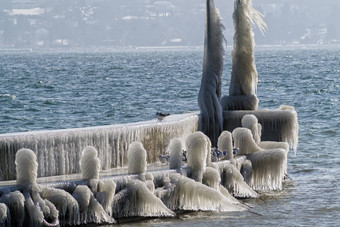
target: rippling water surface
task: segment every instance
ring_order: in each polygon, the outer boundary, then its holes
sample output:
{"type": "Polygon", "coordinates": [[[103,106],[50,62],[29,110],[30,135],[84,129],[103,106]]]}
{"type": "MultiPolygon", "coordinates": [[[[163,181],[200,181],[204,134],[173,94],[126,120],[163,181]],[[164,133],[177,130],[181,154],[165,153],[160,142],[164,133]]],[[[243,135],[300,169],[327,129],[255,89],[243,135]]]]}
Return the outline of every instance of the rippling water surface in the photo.
{"type": "MultiPolygon", "coordinates": [[[[0,133],[48,129],[72,128],[123,123],[152,119],[157,111],[180,113],[198,110],[197,97],[201,77],[203,50],[153,51],[138,51],[99,53],[92,52],[82,53],[0,53],[0,133]]],[[[294,106],[298,113],[300,127],[298,152],[295,156],[291,151],[289,157],[289,175],[291,179],[286,182],[283,191],[267,193],[257,200],[244,201],[253,207],[252,212],[234,213],[209,213],[202,212],[181,214],[178,219],[153,219],[130,223],[129,225],[196,226],[257,226],[270,225],[293,226],[338,226],[340,219],[340,109],[339,105],[340,91],[340,47],[328,47],[326,48],[294,48],[288,49],[260,48],[256,50],[256,62],[259,75],[258,94],[260,101],[259,108],[276,108],[283,104],[294,106]]],[[[228,53],[226,59],[223,81],[223,93],[227,95],[230,77],[231,61],[228,53]]]]}

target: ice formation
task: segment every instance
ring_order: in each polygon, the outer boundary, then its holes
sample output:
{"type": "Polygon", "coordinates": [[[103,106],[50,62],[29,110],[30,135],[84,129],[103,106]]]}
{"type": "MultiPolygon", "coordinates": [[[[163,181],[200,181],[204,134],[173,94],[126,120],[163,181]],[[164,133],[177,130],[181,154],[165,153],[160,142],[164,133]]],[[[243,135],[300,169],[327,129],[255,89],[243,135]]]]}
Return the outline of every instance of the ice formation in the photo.
{"type": "Polygon", "coordinates": [[[190,173],[189,176],[196,181],[201,182],[202,182],[203,174],[205,170],[207,161],[207,153],[208,149],[207,148],[208,144],[207,143],[206,136],[201,132],[196,132],[191,134],[186,138],[185,142],[187,150],[187,165],[190,169],[190,173]]]}
{"type": "Polygon", "coordinates": [[[42,187],[40,194],[42,198],[47,200],[54,204],[54,205],[57,209],[59,212],[59,219],[62,224],[67,225],[79,225],[80,223],[80,219],[79,206],[77,201],[72,195],[65,191],[61,189],[46,187],[42,187]]]}
{"type": "Polygon", "coordinates": [[[127,165],[126,154],[129,144],[134,141],[141,141],[148,152],[148,162],[154,162],[158,161],[160,153],[168,146],[170,140],[174,137],[184,138],[191,133],[197,131],[198,127],[198,117],[197,113],[180,114],[179,116],[174,114],[169,116],[162,121],[154,120],[127,124],[103,126],[75,129],[67,129],[48,131],[35,131],[19,133],[5,134],[0,135],[0,154],[6,154],[7,159],[0,159],[0,180],[11,180],[16,179],[15,170],[15,154],[21,148],[28,148],[36,152],[38,164],[38,177],[72,174],[80,172],[80,166],[75,164],[79,162],[83,148],[89,145],[96,147],[99,151],[98,156],[101,161],[101,168],[105,170],[118,167],[123,167],[127,165]]]}
{"type": "Polygon", "coordinates": [[[242,127],[250,129],[252,133],[254,139],[257,144],[261,141],[261,137],[260,137],[258,120],[255,115],[249,114],[245,115],[244,115],[241,121],[242,127]]]}
{"type": "Polygon", "coordinates": [[[127,217],[135,217],[139,216],[144,217],[171,217],[175,216],[175,213],[167,208],[162,202],[162,201],[153,194],[151,192],[143,182],[139,180],[131,180],[127,183],[126,187],[119,192],[117,194],[114,198],[113,205],[113,213],[114,217],[120,218],[127,217]]]}
{"type": "Polygon", "coordinates": [[[142,174],[146,172],[147,163],[146,158],[146,151],[144,148],[142,143],[137,141],[130,144],[127,154],[128,162],[128,173],[131,174],[142,174]]]}
{"type": "Polygon", "coordinates": [[[202,183],[216,190],[219,190],[219,186],[221,181],[221,179],[219,171],[214,168],[210,167],[206,167],[206,169],[203,175],[202,183]]]}
{"type": "Polygon", "coordinates": [[[72,195],[76,200],[78,203],[79,207],[80,219],[80,223],[99,223],[97,224],[104,223],[113,223],[116,221],[108,215],[104,210],[104,209],[94,196],[90,189],[85,185],[78,185],[74,191],[72,195]]]}
{"type": "Polygon", "coordinates": [[[259,151],[261,151],[261,149],[262,148],[258,147],[253,138],[253,136],[250,130],[246,128],[237,128],[233,130],[232,135],[232,136],[234,140],[234,146],[238,148],[239,149],[238,154],[239,155],[247,155],[247,154],[259,151]]]}
{"type": "Polygon", "coordinates": [[[294,151],[296,151],[298,143],[298,134],[299,126],[298,124],[297,113],[292,106],[289,108],[283,108],[271,110],[267,109],[258,110],[254,111],[223,111],[224,121],[224,126],[225,130],[232,131],[236,128],[242,125],[241,121],[244,116],[248,114],[255,115],[261,125],[261,140],[266,141],[278,141],[287,142],[294,151]]]}
{"type": "Polygon", "coordinates": [[[262,149],[267,150],[271,149],[280,148],[286,151],[286,155],[284,167],[285,169],[285,173],[287,176],[287,157],[289,150],[289,144],[286,142],[265,141],[261,141],[261,132],[262,128],[261,124],[259,124],[257,119],[255,115],[249,114],[248,114],[243,117],[241,122],[243,127],[250,129],[251,131],[256,144],[262,149]]]}
{"type": "Polygon", "coordinates": [[[252,164],[252,173],[250,178],[247,183],[255,190],[276,190],[282,188],[282,182],[286,169],[287,158],[287,154],[285,150],[280,148],[275,149],[265,150],[261,149],[255,142],[253,138],[252,134],[250,130],[245,128],[236,128],[232,133],[234,140],[235,147],[239,147],[239,155],[246,155],[252,164]]]}
{"type": "Polygon", "coordinates": [[[217,146],[220,151],[231,152],[233,151],[232,138],[232,136],[230,132],[228,131],[223,131],[220,135],[218,139],[218,143],[217,146]]]}
{"type": "Polygon", "coordinates": [[[174,169],[180,171],[181,171],[182,165],[182,141],[178,138],[174,138],[170,141],[169,150],[170,150],[169,159],[170,169],[174,169]]]}
{"type": "Polygon", "coordinates": [[[213,0],[207,0],[206,17],[205,39],[204,50],[203,71],[201,85],[198,96],[198,102],[201,113],[200,126],[200,130],[210,138],[213,146],[216,146],[218,137],[223,128],[222,108],[220,103],[221,91],[221,79],[223,68],[224,51],[223,42],[224,38],[222,33],[224,29],[221,20],[218,9],[216,8],[213,0]]]}
{"type": "Polygon", "coordinates": [[[250,179],[252,174],[252,164],[250,160],[245,160],[242,164],[240,172],[243,177],[245,182],[249,182],[250,179]]]}
{"type": "Polygon", "coordinates": [[[233,196],[237,198],[255,198],[259,197],[257,193],[245,182],[243,177],[239,171],[237,170],[235,166],[231,164],[225,168],[224,167],[222,185],[228,189],[229,193],[233,196]]]}
{"type": "Polygon", "coordinates": [[[230,96],[250,95],[256,95],[256,91],[257,87],[258,77],[254,59],[254,34],[252,30],[252,24],[255,23],[259,27],[262,33],[266,29],[266,25],[262,19],[262,14],[260,13],[252,7],[252,0],[238,0],[234,2],[234,11],[233,15],[234,27],[235,32],[234,35],[234,45],[232,53],[232,69],[230,86],[229,93],[230,96]]]}
{"type": "Polygon", "coordinates": [[[87,180],[92,179],[98,179],[101,166],[100,163],[100,159],[96,156],[98,155],[98,151],[93,147],[92,146],[88,146],[82,151],[82,155],[79,163],[80,163],[81,172],[82,174],[82,178],[87,180]]]}
{"type": "Polygon", "coordinates": [[[0,203],[0,226],[11,226],[11,218],[8,207],[4,203],[0,203]]]}
{"type": "Polygon", "coordinates": [[[14,179],[13,170],[13,153],[18,150],[15,156],[17,178],[16,185],[0,192],[0,226],[48,226],[115,223],[115,218],[138,217],[175,217],[174,211],[245,211],[245,207],[235,198],[255,198],[259,195],[253,190],[280,190],[287,168],[288,142],[295,150],[298,142],[298,131],[297,114],[293,107],[281,105],[279,111],[257,110],[258,102],[256,95],[257,73],[254,61],[254,36],[251,24],[256,23],[262,32],[266,27],[259,12],[252,8],[252,0],[235,0],[234,24],[235,28],[232,73],[229,94],[221,99],[221,79],[224,51],[221,19],[213,0],[207,0],[204,59],[202,79],[198,100],[201,112],[199,116],[191,114],[180,117],[171,115],[161,121],[152,121],[133,124],[87,128],[0,135],[0,152],[8,153],[8,158],[0,167],[0,179],[14,179]],[[81,169],[82,180],[64,183],[59,189],[57,184],[48,186],[36,184],[37,176],[48,176],[62,174],[79,173],[81,169]],[[170,170],[159,170],[146,173],[147,161],[155,162],[170,141],[170,170]],[[111,176],[103,180],[99,179],[99,170],[125,166],[128,161],[128,175],[111,176]],[[186,136],[185,147],[187,154],[187,166],[182,168],[182,141],[186,136]],[[213,152],[226,153],[223,161],[211,160],[213,152]],[[261,141],[261,135],[265,136],[271,135],[276,142],[261,141]],[[239,148],[238,155],[233,156],[232,136],[234,140],[234,146],[239,148]],[[223,130],[229,129],[229,124],[237,125],[232,133],[223,130]],[[75,165],[83,148],[79,166],[75,165]],[[225,110],[244,110],[221,112],[225,110]],[[242,124],[243,128],[237,128],[242,124]],[[220,151],[215,149],[216,145],[220,151]]]}
{"type": "Polygon", "coordinates": [[[98,187],[98,191],[96,194],[96,198],[100,204],[101,204],[108,215],[112,216],[112,206],[113,198],[115,194],[116,188],[116,184],[115,182],[110,180],[105,180],[107,181],[99,181],[98,187]]]}
{"type": "Polygon", "coordinates": [[[218,149],[221,151],[226,153],[224,157],[220,160],[229,160],[232,164],[236,165],[235,159],[234,161],[233,158],[233,149],[232,138],[232,134],[228,131],[223,131],[219,137],[218,142],[218,149]]]}
{"type": "Polygon", "coordinates": [[[170,182],[170,186],[166,188],[161,188],[156,195],[158,194],[169,209],[173,210],[208,211],[244,211],[245,209],[233,200],[226,197],[219,191],[205,185],[183,176],[176,173],[169,173],[170,182]]]}
{"type": "Polygon", "coordinates": [[[258,107],[259,100],[258,99],[256,96],[257,95],[241,95],[239,96],[223,96],[221,99],[221,103],[222,109],[223,111],[240,110],[256,110],[258,107]]]}
{"type": "Polygon", "coordinates": [[[17,180],[16,179],[17,184],[22,185],[28,185],[33,184],[36,182],[37,176],[37,171],[38,165],[37,161],[36,156],[32,150],[28,149],[21,149],[16,153],[16,157],[15,162],[16,166],[17,180]]]}

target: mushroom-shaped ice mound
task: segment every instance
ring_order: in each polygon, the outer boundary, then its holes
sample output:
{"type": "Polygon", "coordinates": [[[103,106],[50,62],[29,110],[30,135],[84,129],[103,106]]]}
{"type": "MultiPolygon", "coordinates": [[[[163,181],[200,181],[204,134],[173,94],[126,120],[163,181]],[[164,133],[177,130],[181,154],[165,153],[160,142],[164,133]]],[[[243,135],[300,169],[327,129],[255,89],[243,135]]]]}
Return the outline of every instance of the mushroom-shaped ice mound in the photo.
{"type": "Polygon", "coordinates": [[[114,217],[120,218],[127,217],[171,217],[175,216],[175,213],[167,208],[160,199],[153,194],[147,187],[146,184],[139,180],[129,180],[125,188],[116,194],[113,201],[113,213],[114,217]]]}
{"type": "Polygon", "coordinates": [[[232,136],[234,140],[234,147],[239,148],[238,155],[246,155],[251,153],[260,151],[262,150],[255,142],[253,138],[253,136],[250,130],[246,128],[237,128],[233,130],[232,135],[232,136]]]}
{"type": "Polygon", "coordinates": [[[31,185],[36,183],[38,165],[35,153],[32,150],[28,149],[21,149],[17,151],[15,159],[16,168],[17,176],[16,183],[19,185],[26,186],[31,185]]]}
{"type": "Polygon", "coordinates": [[[170,155],[169,159],[170,169],[174,169],[178,171],[176,172],[181,172],[182,164],[182,141],[178,138],[174,138],[170,141],[169,148],[170,152],[169,157],[170,155]]]}
{"type": "Polygon", "coordinates": [[[98,151],[93,147],[92,146],[88,146],[82,151],[82,155],[80,161],[80,166],[82,174],[82,178],[87,180],[94,179],[98,179],[99,177],[100,167],[101,169],[100,159],[96,156],[98,155],[98,151]]]}
{"type": "Polygon", "coordinates": [[[231,164],[232,164],[236,165],[237,164],[235,160],[233,158],[233,149],[232,138],[232,134],[228,131],[223,131],[219,137],[218,142],[218,149],[226,154],[222,159],[223,160],[229,160],[231,164]]]}
{"type": "Polygon", "coordinates": [[[232,137],[231,133],[228,131],[223,131],[220,135],[218,139],[218,143],[217,145],[219,150],[228,154],[230,153],[228,152],[233,152],[232,137]]]}
{"type": "Polygon", "coordinates": [[[246,114],[248,115],[244,115],[241,121],[242,127],[250,129],[254,139],[257,144],[261,141],[260,134],[261,136],[261,131],[262,127],[259,128],[258,120],[255,115],[251,114],[246,114]]]}
{"type": "Polygon", "coordinates": [[[145,174],[147,167],[147,160],[146,162],[147,155],[146,151],[144,148],[142,143],[137,141],[131,143],[127,152],[128,166],[128,173],[131,174],[137,174],[141,175],[145,174]]]}
{"type": "Polygon", "coordinates": [[[206,138],[206,136],[201,132],[194,132],[187,137],[185,142],[187,150],[187,164],[188,168],[190,168],[188,171],[188,176],[196,181],[201,182],[202,182],[203,174],[205,170],[207,161],[207,157],[208,145],[206,138]]]}

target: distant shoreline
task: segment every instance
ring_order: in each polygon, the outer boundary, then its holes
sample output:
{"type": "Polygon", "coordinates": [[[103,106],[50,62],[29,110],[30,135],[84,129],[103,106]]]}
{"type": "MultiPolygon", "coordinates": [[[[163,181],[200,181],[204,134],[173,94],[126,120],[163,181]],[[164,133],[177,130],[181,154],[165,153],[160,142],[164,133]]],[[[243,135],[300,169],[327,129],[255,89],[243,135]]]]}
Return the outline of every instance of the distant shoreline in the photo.
{"type": "MultiPolygon", "coordinates": [[[[107,52],[144,51],[171,51],[194,50],[203,51],[203,46],[129,46],[127,47],[99,47],[77,48],[69,48],[65,47],[61,48],[0,48],[1,54],[8,53],[56,53],[54,52],[61,53],[83,53],[94,52],[103,53],[107,52]]],[[[289,49],[293,48],[304,49],[317,49],[322,48],[320,49],[331,48],[340,48],[340,44],[305,44],[307,45],[301,44],[286,44],[284,45],[256,45],[255,49],[289,49]]],[[[228,45],[225,51],[232,51],[232,46],[228,45]]]]}

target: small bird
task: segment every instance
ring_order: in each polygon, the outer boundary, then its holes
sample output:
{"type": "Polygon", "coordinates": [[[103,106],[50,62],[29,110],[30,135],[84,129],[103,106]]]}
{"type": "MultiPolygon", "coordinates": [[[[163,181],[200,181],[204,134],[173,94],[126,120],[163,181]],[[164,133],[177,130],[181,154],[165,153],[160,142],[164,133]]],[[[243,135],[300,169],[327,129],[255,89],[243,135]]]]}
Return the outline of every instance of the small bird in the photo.
{"type": "Polygon", "coordinates": [[[157,112],[156,115],[159,121],[163,120],[164,118],[170,115],[170,114],[167,113],[157,112]]]}

